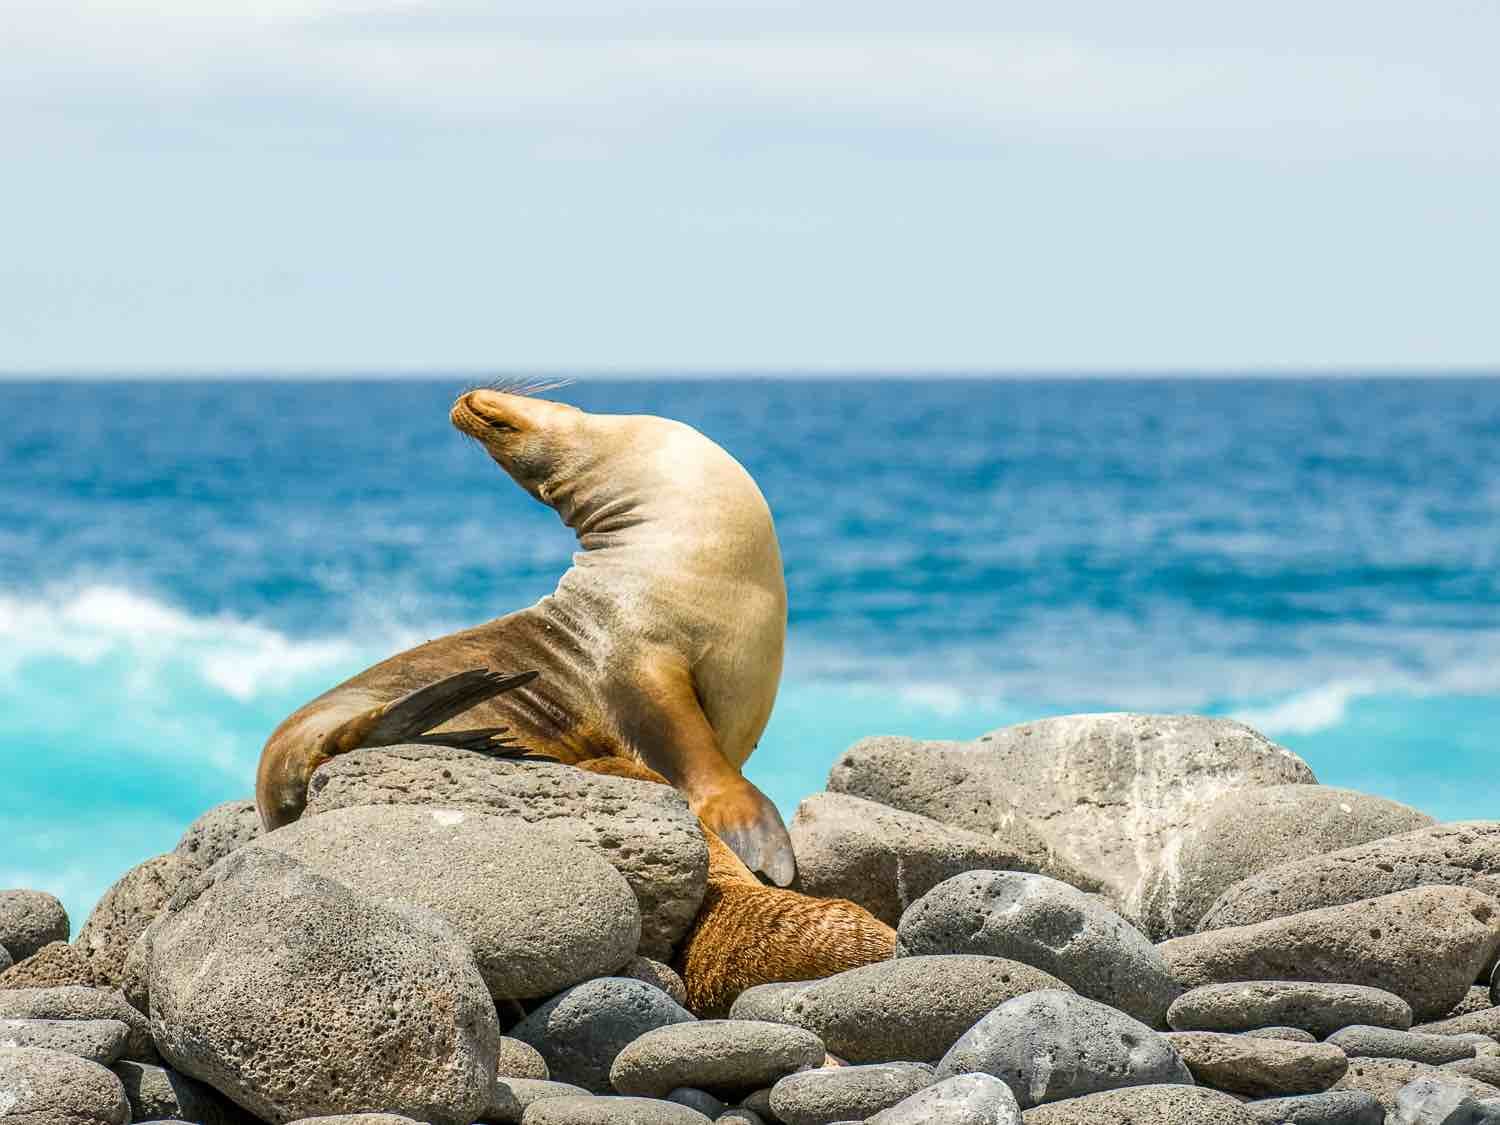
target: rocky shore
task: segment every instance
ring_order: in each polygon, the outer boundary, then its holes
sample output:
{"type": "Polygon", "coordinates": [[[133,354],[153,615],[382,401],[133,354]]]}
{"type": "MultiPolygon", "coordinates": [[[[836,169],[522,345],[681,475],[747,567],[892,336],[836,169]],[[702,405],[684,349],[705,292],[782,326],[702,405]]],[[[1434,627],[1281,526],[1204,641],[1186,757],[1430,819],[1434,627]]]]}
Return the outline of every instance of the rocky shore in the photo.
{"type": "Polygon", "coordinates": [[[854,900],[897,929],[895,957],[820,980],[767,983],[742,992],[725,1018],[695,1019],[672,961],[705,896],[708,854],[695,817],[672,789],[540,762],[505,761],[424,745],[356,751],[318,770],[304,819],[266,836],[248,800],[215,807],[192,825],[174,851],[126,871],[73,936],[60,902],[36,890],[0,890],[0,1125],[124,1125],[129,1122],[499,1125],[834,1125],[1255,1125],[1471,1125],[1500,1119],[1500,821],[1445,824],[1388,799],[1320,785],[1304,761],[1240,723],[1200,717],[1111,714],[1062,717],[1000,730],[967,744],[871,737],[848,749],[790,823],[803,893],[854,900]]]}

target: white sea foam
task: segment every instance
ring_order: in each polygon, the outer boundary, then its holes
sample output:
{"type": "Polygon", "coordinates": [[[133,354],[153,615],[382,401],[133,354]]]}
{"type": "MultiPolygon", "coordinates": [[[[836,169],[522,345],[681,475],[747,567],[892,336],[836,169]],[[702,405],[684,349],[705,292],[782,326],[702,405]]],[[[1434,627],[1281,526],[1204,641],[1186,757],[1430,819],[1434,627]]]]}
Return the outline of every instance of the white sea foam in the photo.
{"type": "Polygon", "coordinates": [[[1275,735],[1316,733],[1337,726],[1345,721],[1351,703],[1359,698],[1375,694],[1376,688],[1371,682],[1354,680],[1330,683],[1267,706],[1242,708],[1231,712],[1231,716],[1266,733],[1275,735]]]}

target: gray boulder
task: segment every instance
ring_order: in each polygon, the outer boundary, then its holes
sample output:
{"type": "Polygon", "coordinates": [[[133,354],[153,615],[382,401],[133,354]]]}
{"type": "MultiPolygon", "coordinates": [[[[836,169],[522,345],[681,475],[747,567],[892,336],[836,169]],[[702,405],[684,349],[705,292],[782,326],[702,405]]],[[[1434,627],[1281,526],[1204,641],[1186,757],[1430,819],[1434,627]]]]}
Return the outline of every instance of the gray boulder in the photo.
{"type": "Polygon", "coordinates": [[[940,1080],[978,1072],[998,1077],[1010,1087],[1022,1109],[1118,1087],[1167,1083],[1192,1084],[1193,1080],[1174,1046],[1146,1025],[1107,1006],[1067,991],[1044,990],[1011,999],[983,1017],[953,1045],[937,1067],[940,1080]]]}
{"type": "Polygon", "coordinates": [[[933,1068],[921,1063],[888,1063],[812,1069],[788,1075],[775,1083],[770,1094],[770,1107],[777,1118],[786,1125],[829,1125],[841,1121],[862,1120],[893,1106],[934,1082],[933,1068]]]}
{"type": "Polygon", "coordinates": [[[694,1109],[669,1101],[634,1097],[604,1097],[591,1095],[547,1099],[533,1104],[523,1118],[525,1125],[703,1125],[711,1120],[694,1109]]]}
{"type": "Polygon", "coordinates": [[[1446,885],[1468,887],[1487,894],[1500,895],[1500,820],[1440,824],[1302,859],[1285,862],[1237,882],[1223,892],[1200,920],[1200,930],[1247,925],[1299,912],[1350,903],[1426,885],[1446,885]]]}
{"type": "Polygon", "coordinates": [[[18,963],[25,960],[50,942],[67,942],[70,930],[68,915],[60,900],[46,892],[22,889],[0,890],[0,946],[6,950],[13,961],[18,963]]]}
{"type": "Polygon", "coordinates": [[[147,860],[131,869],[106,891],[82,927],[74,945],[89,960],[97,985],[119,987],[123,979],[125,962],[131,946],[182,885],[197,874],[198,868],[181,856],[170,853],[147,860]]]}
{"type": "Polygon", "coordinates": [[[107,1067],[122,1057],[130,1032],[129,1026],[117,1020],[68,1020],[0,1019],[0,1047],[36,1047],[69,1053],[107,1067]]]}
{"type": "Polygon", "coordinates": [[[901,1102],[868,1118],[867,1125],[1021,1125],[1021,1112],[1013,1093],[1005,1083],[988,1074],[965,1074],[939,1081],[912,1095],[901,1102]]]}
{"type": "Polygon", "coordinates": [[[1168,1007],[1182,991],[1159,952],[1141,933],[1095,897],[1046,876],[1016,872],[971,871],[942,882],[913,904],[899,922],[897,954],[977,954],[1003,957],[1034,966],[1065,982],[1081,995],[1112,1006],[1153,1027],[1164,1027],[1168,1007]]]}
{"type": "Polygon", "coordinates": [[[740,1020],[757,1020],[775,1022],[787,1022],[784,1014],[786,1000],[794,993],[814,982],[773,982],[749,987],[737,997],[730,1009],[729,1018],[740,1020]]]}
{"type": "Polygon", "coordinates": [[[637,897],[641,918],[641,955],[670,962],[673,949],[695,918],[706,888],[707,848],[698,820],[682,795],[669,786],[596,774],[553,763],[497,759],[445,747],[399,746],[360,750],[336,757],[319,768],[310,780],[307,816],[356,805],[415,804],[470,810],[536,824],[596,851],[625,877],[637,897]]]}
{"type": "Polygon", "coordinates": [[[488,1106],[480,1120],[495,1125],[518,1125],[523,1119],[526,1110],[534,1103],[548,1098],[586,1096],[589,1092],[577,1086],[557,1081],[513,1078],[497,1078],[488,1106]]]}
{"type": "Polygon", "coordinates": [[[1348,1058],[1339,1047],[1326,1043],[1309,1044],[1215,1032],[1171,1032],[1166,1036],[1199,1083],[1226,1092],[1254,1097],[1271,1097],[1323,1092],[1332,1087],[1348,1070],[1348,1058]]]}
{"type": "Polygon", "coordinates": [[[1384,1106],[1373,1095],[1360,1091],[1328,1091],[1320,1093],[1254,1101],[1245,1104],[1243,1108],[1258,1121],[1273,1125],[1384,1125],[1386,1118],[1384,1106]]]}
{"type": "Polygon", "coordinates": [[[750,1021],[706,1020],[668,1025],[649,1031],[624,1048],[615,1059],[611,1071],[611,1083],[620,1094],[659,1098],[679,1087],[691,1087],[719,1094],[768,1087],[788,1074],[822,1064],[825,1052],[823,1043],[812,1032],[779,1024],[750,1021]]]}
{"type": "Polygon", "coordinates": [[[1403,999],[1381,989],[1359,985],[1294,981],[1253,981],[1200,986],[1181,994],[1168,1010],[1168,1022],[1172,1029],[1235,1032],[1280,1026],[1297,1028],[1323,1039],[1342,1027],[1359,1024],[1404,1030],[1412,1026],[1411,1006],[1403,999]]]}
{"type": "Polygon", "coordinates": [[[631,978],[601,978],[580,984],[543,1003],[509,1032],[512,1037],[535,1048],[544,1059],[551,1078],[596,1093],[613,1093],[609,1071],[620,1051],[646,1033],[660,1027],[694,1021],[693,1015],[656,987],[631,978]]]}
{"type": "Polygon", "coordinates": [[[253,1125],[254,1119],[210,1087],[167,1068],[122,1060],[112,1070],[122,1083],[135,1121],[154,1119],[195,1122],[201,1125],[253,1125]]]}
{"type": "Polygon", "coordinates": [[[409,902],[441,916],[469,942],[482,977],[494,997],[527,999],[548,996],[579,982],[613,972],[633,957],[640,938],[640,915],[633,892],[623,877],[596,852],[529,824],[466,810],[425,807],[364,806],[343,808],[293,822],[257,840],[253,847],[273,849],[302,862],[309,869],[384,903],[409,902]]]}
{"type": "Polygon", "coordinates": [[[1138,919],[1143,871],[1172,839],[1226,791],[1271,785],[1315,783],[1313,773],[1300,758],[1238,722],[1207,717],[1111,713],[1057,717],[997,730],[971,743],[925,743],[899,738],[866,739],[842,754],[829,776],[828,789],[869,799],[1001,840],[1038,840],[1073,867],[1099,877],[1125,916],[1138,919]]]}
{"type": "Polygon", "coordinates": [[[45,988],[20,988],[0,991],[0,1019],[33,1020],[113,1020],[124,1023],[130,1030],[123,1057],[148,1062],[159,1061],[147,1019],[128,1004],[119,992],[78,986],[60,986],[45,988]]]}
{"type": "Polygon", "coordinates": [[[1312,1043],[1318,1041],[1316,1036],[1300,1028],[1277,1026],[1270,1026],[1242,1031],[1236,1033],[1252,1038],[1266,1038],[1294,1042],[1312,1043]]]}
{"type": "Polygon", "coordinates": [[[152,1027],[157,1046],[174,1069],[203,1080],[262,1118],[275,1122],[363,1110],[373,1105],[442,1125],[469,1125],[488,1103],[500,1039],[494,1007],[465,942],[437,917],[415,908],[393,909],[312,872],[287,856],[257,846],[232,853],[175,896],[163,921],[154,929],[149,956],[152,1027]]]}
{"type": "Polygon", "coordinates": [[[1343,1027],[1328,1037],[1327,1042],[1339,1048],[1349,1057],[1373,1057],[1396,1058],[1437,1065],[1474,1057],[1475,1045],[1455,1037],[1359,1025],[1343,1027]]]}
{"type": "Polygon", "coordinates": [[[1413,1080],[1397,1092],[1393,1114],[1387,1116],[1392,1125],[1489,1125],[1493,1122],[1500,1122],[1500,1111],[1493,1112],[1483,1106],[1471,1092],[1448,1081],[1425,1074],[1413,1080]]]}
{"type": "Polygon", "coordinates": [[[1188,987],[1222,982],[1289,979],[1360,984],[1386,989],[1408,1001],[1416,1019],[1435,1019],[1453,1008],[1500,948],[1500,902],[1476,891],[1457,886],[1424,886],[1364,901],[1319,909],[1250,925],[1208,931],[1170,940],[1158,946],[1176,978],[1188,987]]]}
{"type": "Polygon", "coordinates": [[[1335,1090],[1359,1090],[1373,1095],[1379,1100],[1388,1114],[1395,1114],[1397,1097],[1402,1088],[1415,1079],[1426,1076],[1438,1078],[1461,1087],[1477,1099],[1500,1097],[1500,1089],[1462,1075],[1454,1074],[1420,1063],[1396,1059],[1356,1058],[1350,1060],[1349,1070],[1335,1086],[1335,1090]]]}
{"type": "Polygon", "coordinates": [[[22,1125],[125,1125],[131,1120],[129,1106],[119,1079],[103,1066],[68,1053],[37,1047],[0,1047],[0,1121],[22,1125]]]}
{"type": "Polygon", "coordinates": [[[497,1058],[497,1077],[546,1081],[550,1078],[550,1072],[545,1060],[539,1051],[530,1044],[507,1035],[501,1037],[497,1058]]]}
{"type": "Polygon", "coordinates": [[[1068,989],[1065,984],[1044,971],[1005,958],[962,955],[905,957],[852,969],[812,983],[788,995],[783,1004],[783,1019],[818,1034],[832,1054],[856,1064],[896,1061],[936,1062],[980,1017],[1021,994],[1043,989],[1068,989]]]}
{"type": "Polygon", "coordinates": [[[206,869],[231,852],[251,842],[264,834],[264,828],[253,800],[245,799],[220,804],[208,810],[191,823],[175,847],[174,852],[201,870],[206,869]]]}
{"type": "Polygon", "coordinates": [[[1101,882],[1058,857],[1040,839],[1013,832],[1006,838],[973,832],[847,794],[823,792],[804,799],[788,827],[797,859],[797,889],[816,897],[850,899],[893,927],[911,904],[943,880],[963,872],[982,869],[1039,872],[1090,891],[1101,890],[1101,882]]]}
{"type": "Polygon", "coordinates": [[[1326,853],[1432,825],[1434,818],[1397,802],[1351,790],[1317,785],[1295,784],[1233,790],[1213,802],[1165,846],[1145,873],[1142,883],[1142,920],[1153,937],[1166,938],[1195,932],[1203,915],[1228,888],[1251,875],[1286,862],[1326,853]]]}
{"type": "Polygon", "coordinates": [[[1257,1125],[1257,1120],[1231,1095],[1188,1085],[1160,1084],[1109,1090],[1040,1106],[1024,1113],[1025,1125],[1257,1125]]]}

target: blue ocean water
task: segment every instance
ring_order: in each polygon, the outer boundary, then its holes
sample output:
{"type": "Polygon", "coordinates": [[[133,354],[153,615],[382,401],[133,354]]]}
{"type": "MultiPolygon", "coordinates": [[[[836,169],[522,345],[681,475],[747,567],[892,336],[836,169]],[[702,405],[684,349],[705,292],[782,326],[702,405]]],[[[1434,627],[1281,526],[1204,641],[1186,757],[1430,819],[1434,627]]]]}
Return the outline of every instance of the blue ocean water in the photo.
{"type": "MultiPolygon", "coordinates": [[[[1466,380],[744,380],[579,381],[556,395],[592,410],[665,414],[693,423],[727,448],[756,475],[778,520],[792,604],[788,665],[774,719],[747,771],[789,815],[847,744],[868,733],[967,738],[1004,723],[1081,709],[1189,710],[1242,716],[1306,757],[1323,781],[1393,796],[1445,818],[1497,816],[1500,689],[1500,381],[1466,380]]],[[[447,425],[447,408],[464,380],[0,383],[0,884],[58,892],[79,924],[100,892],[128,866],[171,847],[185,824],[212,803],[250,794],[259,746],[278,720],[312,695],[401,646],[517,608],[550,590],[574,549],[570,533],[447,425]]]]}

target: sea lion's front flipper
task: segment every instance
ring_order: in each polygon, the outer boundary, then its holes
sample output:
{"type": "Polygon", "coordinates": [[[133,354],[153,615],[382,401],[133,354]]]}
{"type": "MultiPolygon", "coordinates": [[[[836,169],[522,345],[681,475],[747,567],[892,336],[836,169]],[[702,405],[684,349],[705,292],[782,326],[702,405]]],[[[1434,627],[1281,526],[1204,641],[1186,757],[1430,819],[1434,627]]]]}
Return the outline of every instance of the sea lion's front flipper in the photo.
{"type": "MultiPolygon", "coordinates": [[[[455,746],[448,735],[428,735],[434,728],[482,702],[531,682],[539,675],[535,670],[508,676],[485,668],[475,668],[458,673],[419,688],[379,708],[368,728],[360,733],[358,745],[368,747],[393,745],[410,741],[429,741],[455,746]]],[[[502,732],[504,727],[478,731],[452,732],[452,736],[466,736],[473,744],[464,748],[479,748],[482,744],[494,745],[493,736],[502,732]]]]}
{"type": "Polygon", "coordinates": [[[666,777],[685,796],[706,827],[722,839],[749,868],[763,873],[779,886],[789,885],[795,876],[795,859],[788,832],[776,807],[723,756],[714,731],[702,709],[689,671],[680,657],[666,654],[645,662],[638,671],[637,685],[643,697],[620,701],[616,710],[631,742],[644,763],[666,777]]]}

